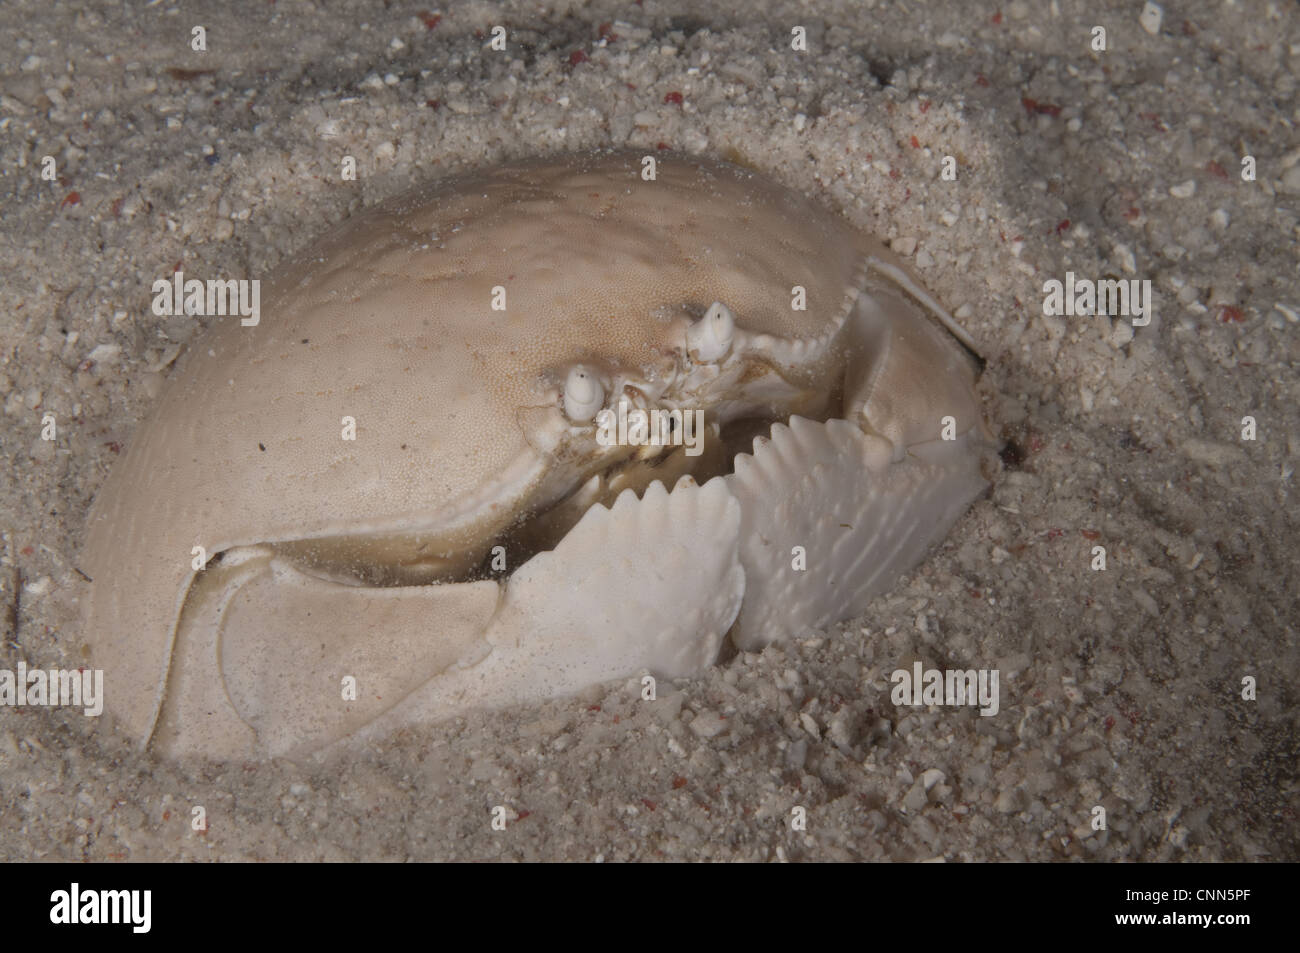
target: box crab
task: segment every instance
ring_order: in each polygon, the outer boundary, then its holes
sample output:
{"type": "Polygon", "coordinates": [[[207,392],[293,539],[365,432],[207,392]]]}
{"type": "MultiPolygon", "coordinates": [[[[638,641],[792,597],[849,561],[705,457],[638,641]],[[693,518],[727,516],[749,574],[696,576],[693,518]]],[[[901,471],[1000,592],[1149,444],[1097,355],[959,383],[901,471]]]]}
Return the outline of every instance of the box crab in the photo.
{"type": "Polygon", "coordinates": [[[394,199],[351,220],[276,272],[259,325],[220,320],[185,354],[92,507],[84,556],[92,583],[83,618],[88,663],[106,669],[107,707],[129,736],[162,752],[223,758],[302,754],[475,708],[538,700],[629,675],[687,676],[716,661],[725,637],[745,651],[852,616],[925,554],[984,488],[979,455],[988,443],[967,336],[897,258],[841,218],[744,168],[698,157],[599,152],[507,164],[394,199]],[[646,440],[643,423],[656,413],[667,428],[646,440]]]}

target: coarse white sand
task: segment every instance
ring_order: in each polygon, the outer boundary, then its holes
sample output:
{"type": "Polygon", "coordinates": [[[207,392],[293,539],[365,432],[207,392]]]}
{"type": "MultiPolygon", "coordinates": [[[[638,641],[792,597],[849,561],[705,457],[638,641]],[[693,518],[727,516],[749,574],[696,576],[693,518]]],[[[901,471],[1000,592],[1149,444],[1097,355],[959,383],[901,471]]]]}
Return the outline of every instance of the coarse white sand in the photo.
{"type": "Polygon", "coordinates": [[[527,155],[611,144],[709,153],[760,168],[891,241],[965,323],[990,361],[981,388],[1008,445],[1005,470],[934,555],[852,625],[732,660],[643,704],[632,686],[612,685],[583,697],[410,731],[363,755],[315,765],[167,763],[133,752],[107,721],[64,709],[0,708],[0,859],[1058,860],[1297,860],[1298,515],[1293,474],[1300,448],[1299,109],[1300,31],[1295,3],[1169,1],[1154,32],[1139,24],[1140,2],[856,2],[451,4],[432,12],[401,2],[149,4],[12,0],[0,7],[0,401],[3,667],[79,665],[77,554],[89,502],[200,321],[152,316],[150,285],[180,265],[191,274],[258,277],[350,212],[442,174],[527,155]],[[1157,305],[1152,323],[1043,314],[1043,282],[1067,273],[1151,280],[1157,305]],[[927,666],[1000,670],[1001,712],[894,706],[888,676],[919,659],[927,666]],[[508,28],[507,52],[486,47],[494,24],[508,28]],[[357,157],[359,181],[339,181],[342,156],[357,157]],[[190,51],[193,25],[206,27],[208,52],[190,51]],[[807,28],[808,52],[790,50],[792,27],[807,28]],[[56,441],[39,438],[45,414],[59,422],[56,441]],[[193,806],[205,807],[209,829],[191,830],[193,806]],[[57,182],[39,177],[45,155],[57,161],[57,182]],[[489,825],[495,805],[508,808],[504,832],[489,825]],[[956,181],[939,176],[943,156],[956,158],[956,181]],[[793,807],[806,808],[807,830],[791,830],[793,807]],[[1242,181],[1242,156],[1254,156],[1257,178],[1242,181]],[[1106,547],[1106,570],[1091,570],[1094,546],[1106,547]],[[1257,440],[1242,440],[1244,416],[1256,419],[1257,440]],[[1091,49],[1095,26],[1106,28],[1106,51],[1091,49]]]}

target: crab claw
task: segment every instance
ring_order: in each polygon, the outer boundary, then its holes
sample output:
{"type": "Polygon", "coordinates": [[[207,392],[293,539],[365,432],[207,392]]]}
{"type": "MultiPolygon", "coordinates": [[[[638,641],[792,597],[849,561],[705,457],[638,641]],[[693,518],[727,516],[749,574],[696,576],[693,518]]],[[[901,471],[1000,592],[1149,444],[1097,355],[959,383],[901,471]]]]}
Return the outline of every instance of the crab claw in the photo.
{"type": "Polygon", "coordinates": [[[687,329],[687,348],[699,361],[710,362],[719,360],[726,354],[732,344],[735,328],[735,316],[724,304],[714,301],[702,318],[687,329]]]}
{"type": "MultiPolygon", "coordinates": [[[[651,483],[639,500],[631,489],[621,493],[610,508],[594,505],[554,549],[533,557],[502,586],[501,602],[473,648],[356,735],[357,739],[383,738],[404,724],[445,718],[472,707],[498,707],[572,694],[587,686],[647,671],[662,679],[693,676],[715,661],[724,638],[735,619],[745,593],[745,578],[738,551],[741,511],[725,480],[716,478],[701,486],[684,476],[669,493],[660,482],[651,483]]],[[[411,625],[428,642],[428,619],[411,625]]]]}

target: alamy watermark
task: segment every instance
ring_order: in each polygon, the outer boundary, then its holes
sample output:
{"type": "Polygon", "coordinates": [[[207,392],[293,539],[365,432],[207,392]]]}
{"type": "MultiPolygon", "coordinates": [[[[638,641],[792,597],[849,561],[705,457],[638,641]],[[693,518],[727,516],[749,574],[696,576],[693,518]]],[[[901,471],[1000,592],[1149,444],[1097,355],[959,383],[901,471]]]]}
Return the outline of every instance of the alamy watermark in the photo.
{"type": "Polygon", "coordinates": [[[83,707],[85,716],[96,717],[103,712],[103,669],[28,669],[26,663],[20,661],[16,670],[0,669],[0,706],[22,707],[27,706],[60,706],[83,707]]]}
{"type": "Polygon", "coordinates": [[[602,446],[684,446],[686,455],[692,457],[701,455],[705,427],[703,410],[659,409],[631,409],[628,400],[619,400],[617,411],[606,408],[596,414],[596,440],[602,446]]]}
{"type": "Polygon", "coordinates": [[[130,924],[134,933],[148,933],[151,928],[151,890],[82,890],[78,882],[72,882],[69,890],[58,890],[51,893],[50,921],[54,924],[130,924]]]}
{"type": "Polygon", "coordinates": [[[1150,279],[1104,279],[1096,281],[1084,278],[1076,279],[1074,272],[1067,270],[1065,283],[1052,278],[1043,284],[1044,295],[1043,312],[1046,316],[1080,316],[1103,315],[1132,317],[1131,326],[1142,327],[1149,325],[1153,311],[1153,299],[1150,279]]]}
{"type": "Polygon", "coordinates": [[[157,279],[152,286],[154,296],[151,307],[154,314],[163,317],[185,314],[203,316],[241,315],[241,326],[253,327],[260,323],[260,280],[236,279],[185,279],[183,271],[177,270],[170,279],[157,279]]]}
{"type": "Polygon", "coordinates": [[[911,672],[903,669],[895,670],[890,677],[895,686],[891,691],[891,699],[895,705],[916,707],[933,705],[962,706],[979,704],[981,716],[995,716],[1000,709],[999,670],[954,670],[924,669],[921,661],[915,661],[911,672]]]}

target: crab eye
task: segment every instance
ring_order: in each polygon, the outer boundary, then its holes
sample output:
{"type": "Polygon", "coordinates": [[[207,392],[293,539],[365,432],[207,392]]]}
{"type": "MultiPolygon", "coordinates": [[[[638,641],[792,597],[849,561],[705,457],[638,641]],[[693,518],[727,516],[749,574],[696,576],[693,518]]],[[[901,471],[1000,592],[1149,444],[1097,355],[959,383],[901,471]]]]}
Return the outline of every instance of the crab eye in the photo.
{"type": "Polygon", "coordinates": [[[713,302],[702,318],[687,329],[687,347],[700,361],[715,361],[723,357],[731,346],[735,327],[735,316],[726,306],[719,302],[713,302]]]}
{"type": "Polygon", "coordinates": [[[564,412],[570,420],[584,423],[590,421],[604,404],[604,388],[592,372],[583,367],[575,367],[569,371],[564,388],[564,412]]]}

